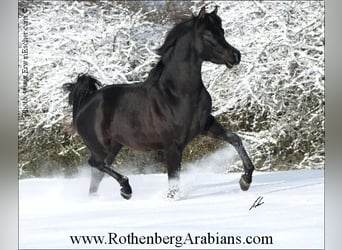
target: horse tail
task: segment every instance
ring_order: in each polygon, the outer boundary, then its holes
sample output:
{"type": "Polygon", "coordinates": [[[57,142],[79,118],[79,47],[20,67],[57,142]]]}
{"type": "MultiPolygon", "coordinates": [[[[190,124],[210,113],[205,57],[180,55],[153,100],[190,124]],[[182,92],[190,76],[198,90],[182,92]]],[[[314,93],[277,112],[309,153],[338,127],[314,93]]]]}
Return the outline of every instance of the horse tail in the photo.
{"type": "Polygon", "coordinates": [[[63,89],[67,91],[69,91],[69,95],[68,100],[70,105],[72,105],[73,109],[73,124],[75,124],[76,117],[78,113],[81,108],[89,99],[89,97],[93,95],[98,89],[101,85],[101,84],[98,80],[91,76],[86,74],[82,74],[80,75],[79,75],[75,83],[67,83],[63,84],[63,89]]]}

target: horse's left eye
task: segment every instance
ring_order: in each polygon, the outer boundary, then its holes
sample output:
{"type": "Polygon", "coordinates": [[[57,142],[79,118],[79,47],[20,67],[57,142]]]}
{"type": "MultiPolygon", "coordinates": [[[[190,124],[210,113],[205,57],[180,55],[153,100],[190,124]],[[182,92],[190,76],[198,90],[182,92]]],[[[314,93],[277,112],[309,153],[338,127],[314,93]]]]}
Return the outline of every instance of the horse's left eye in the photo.
{"type": "Polygon", "coordinates": [[[203,34],[205,38],[212,38],[213,36],[212,32],[208,31],[205,31],[203,34]]]}
{"type": "Polygon", "coordinates": [[[212,46],[216,46],[216,41],[215,37],[213,33],[209,31],[207,31],[203,33],[203,37],[205,41],[206,42],[210,45],[212,46]]]}

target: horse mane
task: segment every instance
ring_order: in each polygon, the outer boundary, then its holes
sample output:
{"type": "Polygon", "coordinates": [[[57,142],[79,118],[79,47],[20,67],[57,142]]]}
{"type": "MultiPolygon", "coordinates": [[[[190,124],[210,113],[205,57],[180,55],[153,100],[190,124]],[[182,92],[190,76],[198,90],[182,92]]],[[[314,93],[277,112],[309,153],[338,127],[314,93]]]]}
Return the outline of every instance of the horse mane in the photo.
{"type": "Polygon", "coordinates": [[[186,19],[175,25],[168,33],[163,44],[156,51],[156,52],[161,58],[158,62],[151,70],[147,78],[144,82],[145,85],[152,85],[158,82],[163,70],[165,61],[165,60],[162,59],[168,58],[172,49],[176,44],[177,40],[187,33],[187,32],[191,30],[193,26],[193,22],[196,17],[194,15],[191,19],[186,19]]]}
{"type": "Polygon", "coordinates": [[[148,75],[147,79],[145,80],[143,84],[148,85],[152,85],[158,82],[160,78],[161,74],[162,73],[164,64],[163,64],[161,60],[151,69],[151,70],[148,75]]]}
{"type": "MultiPolygon", "coordinates": [[[[165,63],[172,53],[173,49],[176,44],[178,40],[191,30],[192,30],[195,24],[199,17],[192,15],[192,17],[183,19],[180,23],[176,24],[167,34],[164,43],[155,51],[161,58],[157,64],[153,67],[144,83],[145,84],[152,85],[158,82],[164,67],[164,63],[165,63]]],[[[221,20],[215,13],[215,18],[210,15],[203,16],[200,18],[210,18],[208,19],[214,18],[213,21],[221,25],[221,20]]]]}
{"type": "Polygon", "coordinates": [[[181,22],[175,25],[175,27],[171,29],[168,33],[164,42],[161,46],[161,47],[156,50],[157,54],[162,57],[161,58],[158,62],[151,70],[147,78],[144,82],[143,84],[146,85],[152,85],[158,82],[161,75],[163,71],[164,67],[165,60],[162,60],[170,56],[170,52],[175,45],[178,39],[188,32],[193,26],[193,21],[195,17],[192,17],[194,18],[184,20],[181,22]]]}
{"type": "Polygon", "coordinates": [[[163,58],[168,52],[170,49],[174,47],[178,39],[180,38],[193,28],[194,21],[196,18],[194,15],[192,18],[184,20],[181,22],[175,25],[168,33],[163,44],[156,50],[157,54],[163,58]]]}

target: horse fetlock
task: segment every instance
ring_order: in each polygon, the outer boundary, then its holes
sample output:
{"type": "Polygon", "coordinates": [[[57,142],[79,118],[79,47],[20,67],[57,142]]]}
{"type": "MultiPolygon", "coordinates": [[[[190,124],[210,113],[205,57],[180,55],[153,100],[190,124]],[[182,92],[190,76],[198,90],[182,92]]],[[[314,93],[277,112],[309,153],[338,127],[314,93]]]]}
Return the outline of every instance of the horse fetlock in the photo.
{"type": "Polygon", "coordinates": [[[98,190],[98,187],[91,186],[89,189],[89,195],[96,195],[98,190]]]}
{"type": "Polygon", "coordinates": [[[169,180],[169,186],[167,196],[168,199],[178,199],[179,197],[179,190],[180,192],[179,185],[179,181],[177,180],[169,180]]]}
{"type": "Polygon", "coordinates": [[[122,179],[118,181],[121,187],[122,186],[123,188],[123,186],[128,185],[129,185],[129,180],[127,176],[124,176],[121,178],[122,179]]]}

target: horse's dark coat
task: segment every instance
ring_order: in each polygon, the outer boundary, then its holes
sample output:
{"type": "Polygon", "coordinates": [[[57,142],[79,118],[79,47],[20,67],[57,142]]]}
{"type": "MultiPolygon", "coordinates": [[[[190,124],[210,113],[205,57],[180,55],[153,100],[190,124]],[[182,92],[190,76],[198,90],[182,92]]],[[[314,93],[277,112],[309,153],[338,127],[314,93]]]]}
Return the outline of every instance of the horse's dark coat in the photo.
{"type": "MultiPolygon", "coordinates": [[[[121,84],[112,85],[96,90],[100,83],[92,77],[87,75],[80,75],[75,84],[64,85],[70,92],[69,101],[73,106],[73,123],[79,134],[91,152],[89,164],[100,171],[93,170],[90,192],[96,192],[104,172],[114,177],[122,185],[121,194],[126,198],[130,198],[132,192],[127,177],[123,176],[115,171],[110,167],[120,149],[124,146],[139,150],[162,150],[165,155],[169,181],[178,180],[183,149],[194,137],[201,134],[224,140],[232,144],[238,152],[244,164],[245,172],[240,181],[241,189],[247,190],[252,179],[252,174],[254,167],[237,135],[225,130],[210,113],[212,105],[210,96],[203,84],[201,77],[201,67],[203,61],[210,61],[217,64],[224,64],[230,68],[239,63],[241,56],[239,51],[226,42],[220,18],[217,14],[217,9],[210,13],[206,13],[203,7],[198,15],[177,25],[168,33],[164,43],[156,52],[161,56],[159,63],[151,70],[145,82],[133,85],[121,84]]],[[[171,184],[169,196],[173,196],[177,189],[177,185],[171,184]]]]}

